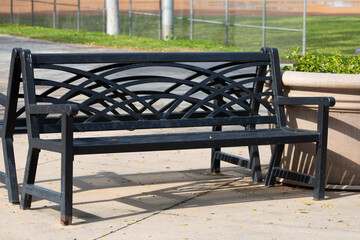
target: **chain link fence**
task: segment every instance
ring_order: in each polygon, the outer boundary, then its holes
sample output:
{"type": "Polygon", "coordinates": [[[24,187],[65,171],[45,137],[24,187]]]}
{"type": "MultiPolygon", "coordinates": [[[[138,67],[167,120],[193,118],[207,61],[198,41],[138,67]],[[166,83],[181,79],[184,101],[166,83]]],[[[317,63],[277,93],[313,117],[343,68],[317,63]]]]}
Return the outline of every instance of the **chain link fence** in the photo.
{"type": "MultiPolygon", "coordinates": [[[[174,0],[175,19],[174,24],[174,35],[168,38],[179,39],[208,40],[223,44],[237,46],[242,49],[251,51],[256,50],[263,46],[277,47],[282,51],[290,52],[291,47],[297,46],[304,51],[305,47],[306,23],[306,0],[199,0],[174,0]]],[[[3,0],[0,9],[0,22],[5,23],[78,30],[106,32],[106,0],[3,0]]],[[[161,39],[162,0],[119,0],[121,34],[161,39]]]]}

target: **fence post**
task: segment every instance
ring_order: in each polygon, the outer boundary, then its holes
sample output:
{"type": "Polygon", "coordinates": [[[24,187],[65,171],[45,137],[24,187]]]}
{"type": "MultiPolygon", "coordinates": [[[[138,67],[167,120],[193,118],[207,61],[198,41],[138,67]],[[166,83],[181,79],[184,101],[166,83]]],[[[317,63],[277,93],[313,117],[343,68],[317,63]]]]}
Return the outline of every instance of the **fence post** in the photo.
{"type": "Polygon", "coordinates": [[[194,35],[193,30],[194,32],[193,25],[193,21],[194,13],[193,4],[194,6],[193,0],[191,0],[190,5],[191,3],[190,10],[190,40],[193,40],[193,33],[194,35]]]}
{"type": "Polygon", "coordinates": [[[158,23],[159,21],[158,28],[159,29],[158,32],[159,32],[158,39],[161,40],[162,38],[162,0],[159,0],[159,16],[158,23]]]}
{"type": "Polygon", "coordinates": [[[34,0],[31,0],[31,8],[32,14],[31,12],[32,20],[32,26],[34,26],[35,25],[34,20],[34,0]]]}
{"type": "Polygon", "coordinates": [[[303,18],[303,51],[302,51],[304,56],[306,52],[306,26],[307,12],[306,14],[307,8],[307,0],[304,0],[303,18]]]}
{"type": "Polygon", "coordinates": [[[53,9],[53,28],[56,28],[56,0],[54,0],[53,3],[54,4],[53,9]]]}
{"type": "Polygon", "coordinates": [[[225,43],[227,47],[228,45],[228,32],[229,28],[228,30],[229,26],[229,4],[228,0],[226,0],[226,7],[225,11],[226,11],[225,15],[226,13],[225,18],[225,43]]]}
{"type": "Polygon", "coordinates": [[[165,40],[169,40],[169,37],[173,36],[174,32],[174,0],[163,0],[162,9],[162,27],[163,35],[162,33],[163,38],[161,39],[165,40]]]}
{"type": "Polygon", "coordinates": [[[10,23],[13,24],[13,0],[10,0],[10,23]]]}
{"type": "Polygon", "coordinates": [[[80,10],[81,12],[80,7],[80,0],[78,0],[78,4],[77,19],[77,31],[80,31],[80,10]]]}
{"type": "Polygon", "coordinates": [[[103,0],[103,33],[106,33],[106,0],[103,0]]]}
{"type": "Polygon", "coordinates": [[[120,35],[120,26],[119,9],[119,5],[118,0],[107,0],[106,2],[107,22],[107,33],[111,35],[120,35]]]}
{"type": "Polygon", "coordinates": [[[129,0],[129,36],[132,36],[132,0],[129,0]]]}
{"type": "Polygon", "coordinates": [[[262,46],[265,47],[266,45],[266,0],[263,0],[263,14],[262,29],[262,46]]]}

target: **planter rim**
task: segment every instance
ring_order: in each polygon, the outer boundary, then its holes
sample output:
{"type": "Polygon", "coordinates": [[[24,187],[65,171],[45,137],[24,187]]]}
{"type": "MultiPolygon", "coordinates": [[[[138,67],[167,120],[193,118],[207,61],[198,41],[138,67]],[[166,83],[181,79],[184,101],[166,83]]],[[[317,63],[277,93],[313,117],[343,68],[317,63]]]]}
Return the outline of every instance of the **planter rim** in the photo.
{"type": "Polygon", "coordinates": [[[347,74],[325,73],[302,72],[292,71],[282,71],[282,81],[284,86],[288,86],[309,88],[332,89],[343,89],[360,90],[360,74],[347,74]]]}

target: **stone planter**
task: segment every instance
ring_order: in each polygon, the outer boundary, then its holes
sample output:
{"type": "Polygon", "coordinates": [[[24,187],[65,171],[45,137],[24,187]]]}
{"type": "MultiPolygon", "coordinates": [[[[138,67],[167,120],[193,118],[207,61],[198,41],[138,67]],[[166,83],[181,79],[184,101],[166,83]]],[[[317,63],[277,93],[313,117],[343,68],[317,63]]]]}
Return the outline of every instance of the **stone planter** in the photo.
{"type": "MultiPolygon", "coordinates": [[[[330,109],[328,147],[327,170],[326,182],[328,188],[345,189],[360,189],[360,75],[344,74],[332,74],[314,73],[285,71],[283,74],[283,81],[284,95],[289,97],[310,96],[332,96],[336,98],[336,105],[330,109]]],[[[292,145],[286,147],[282,164],[285,168],[311,174],[314,174],[314,158],[313,154],[315,146],[310,144],[300,144],[296,146],[292,145]]],[[[293,106],[287,108],[288,115],[293,117],[287,119],[289,126],[297,126],[303,128],[314,129],[316,126],[317,117],[315,109],[311,107],[301,108],[293,106]]]]}

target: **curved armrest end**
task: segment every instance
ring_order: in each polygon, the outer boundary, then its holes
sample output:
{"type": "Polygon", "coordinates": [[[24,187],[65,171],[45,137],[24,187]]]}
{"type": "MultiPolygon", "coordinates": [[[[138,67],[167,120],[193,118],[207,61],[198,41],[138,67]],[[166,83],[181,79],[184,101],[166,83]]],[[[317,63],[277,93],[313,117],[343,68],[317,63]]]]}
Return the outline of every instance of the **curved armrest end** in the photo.
{"type": "Polygon", "coordinates": [[[331,107],[335,105],[336,103],[336,99],[333,97],[327,97],[327,101],[328,101],[326,105],[327,106],[331,107]]]}
{"type": "Polygon", "coordinates": [[[65,111],[68,116],[75,115],[77,115],[79,110],[78,106],[75,104],[68,104],[64,107],[66,108],[65,111]]]}

